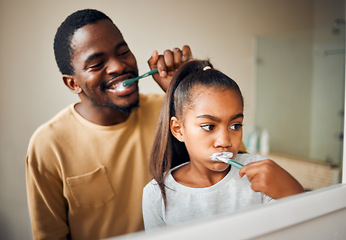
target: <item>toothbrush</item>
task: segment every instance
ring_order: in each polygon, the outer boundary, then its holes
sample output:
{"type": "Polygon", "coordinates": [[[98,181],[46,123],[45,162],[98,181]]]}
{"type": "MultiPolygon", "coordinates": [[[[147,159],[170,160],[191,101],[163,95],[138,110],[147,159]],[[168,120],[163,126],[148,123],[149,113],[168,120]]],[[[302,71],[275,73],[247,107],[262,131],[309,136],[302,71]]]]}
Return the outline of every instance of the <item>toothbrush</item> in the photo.
{"type": "Polygon", "coordinates": [[[137,81],[142,78],[152,75],[156,73],[158,73],[158,68],[155,68],[148,72],[135,78],[128,79],[123,82],[122,81],[122,86],[125,87],[132,84],[133,82],[137,81]]]}
{"type": "Polygon", "coordinates": [[[125,90],[127,86],[131,85],[133,82],[137,81],[142,78],[152,75],[158,72],[158,69],[156,68],[142,75],[135,78],[128,79],[122,82],[120,82],[116,84],[114,89],[117,91],[123,91],[125,90]]]}
{"type": "MultiPolygon", "coordinates": [[[[128,79],[123,82],[122,81],[122,86],[125,87],[130,85],[134,82],[139,80],[139,79],[152,75],[156,73],[158,73],[158,68],[155,68],[148,72],[135,78],[128,79]]],[[[185,61],[186,62],[190,59],[189,55],[185,61]]]]}
{"type": "Polygon", "coordinates": [[[233,166],[239,168],[237,169],[241,169],[244,165],[230,159],[233,157],[233,153],[231,152],[217,152],[219,153],[214,153],[210,158],[215,161],[221,161],[229,164],[233,166]]]}
{"type": "Polygon", "coordinates": [[[137,81],[142,78],[152,75],[156,73],[158,73],[158,69],[156,68],[140,76],[133,78],[128,79],[122,82],[117,83],[114,89],[117,91],[123,91],[125,90],[127,86],[131,85],[133,82],[137,81]]]}

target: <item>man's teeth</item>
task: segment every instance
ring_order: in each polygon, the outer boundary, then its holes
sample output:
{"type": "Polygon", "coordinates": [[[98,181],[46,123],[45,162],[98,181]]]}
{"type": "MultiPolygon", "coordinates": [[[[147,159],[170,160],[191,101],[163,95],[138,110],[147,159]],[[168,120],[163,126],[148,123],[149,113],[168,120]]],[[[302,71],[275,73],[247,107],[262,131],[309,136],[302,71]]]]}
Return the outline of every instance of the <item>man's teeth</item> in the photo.
{"type": "Polygon", "coordinates": [[[116,88],[118,84],[113,84],[107,88],[111,89],[115,89],[116,88]]]}
{"type": "Polygon", "coordinates": [[[122,83],[124,82],[119,82],[117,83],[110,86],[109,85],[109,89],[113,89],[118,91],[122,91],[126,89],[126,87],[124,87],[122,83]]]}

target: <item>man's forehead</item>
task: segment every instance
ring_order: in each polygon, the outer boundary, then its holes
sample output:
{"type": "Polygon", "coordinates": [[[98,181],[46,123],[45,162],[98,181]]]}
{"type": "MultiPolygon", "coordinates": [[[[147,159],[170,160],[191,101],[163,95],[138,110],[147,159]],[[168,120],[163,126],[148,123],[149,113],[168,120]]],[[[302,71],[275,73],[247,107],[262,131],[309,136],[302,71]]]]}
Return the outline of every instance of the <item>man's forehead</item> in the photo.
{"type": "Polygon", "coordinates": [[[94,23],[88,24],[80,28],[75,31],[72,37],[72,41],[79,42],[87,41],[91,39],[95,39],[102,38],[106,36],[121,39],[123,38],[121,33],[117,27],[111,22],[108,20],[98,20],[98,21],[94,23]]]}
{"type": "Polygon", "coordinates": [[[120,43],[124,41],[122,34],[114,24],[108,20],[100,20],[95,23],[86,25],[76,30],[72,38],[71,45],[74,54],[82,51],[84,56],[84,54],[88,55],[93,54],[100,51],[107,46],[110,47],[114,47],[120,43]]]}

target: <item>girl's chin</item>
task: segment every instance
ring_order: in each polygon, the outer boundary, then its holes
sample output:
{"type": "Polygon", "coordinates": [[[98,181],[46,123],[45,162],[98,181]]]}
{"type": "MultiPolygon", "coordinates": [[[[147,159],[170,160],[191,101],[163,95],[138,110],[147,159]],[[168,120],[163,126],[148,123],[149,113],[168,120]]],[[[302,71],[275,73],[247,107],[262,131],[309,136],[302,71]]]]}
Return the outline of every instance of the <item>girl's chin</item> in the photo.
{"type": "Polygon", "coordinates": [[[214,172],[218,172],[220,173],[228,170],[230,166],[229,164],[220,162],[221,163],[213,164],[212,168],[209,169],[214,172]]]}

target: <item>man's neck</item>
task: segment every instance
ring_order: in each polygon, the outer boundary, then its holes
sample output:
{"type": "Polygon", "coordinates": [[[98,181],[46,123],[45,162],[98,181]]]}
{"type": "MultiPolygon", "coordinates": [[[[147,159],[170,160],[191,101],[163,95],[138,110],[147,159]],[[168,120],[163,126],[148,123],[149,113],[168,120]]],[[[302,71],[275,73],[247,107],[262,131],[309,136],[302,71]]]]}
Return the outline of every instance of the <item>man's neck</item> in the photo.
{"type": "Polygon", "coordinates": [[[91,122],[102,126],[109,126],[118,124],[124,122],[128,119],[129,115],[127,115],[118,110],[112,109],[107,107],[93,106],[86,106],[86,104],[82,102],[77,104],[76,104],[74,108],[82,117],[91,122]]]}

